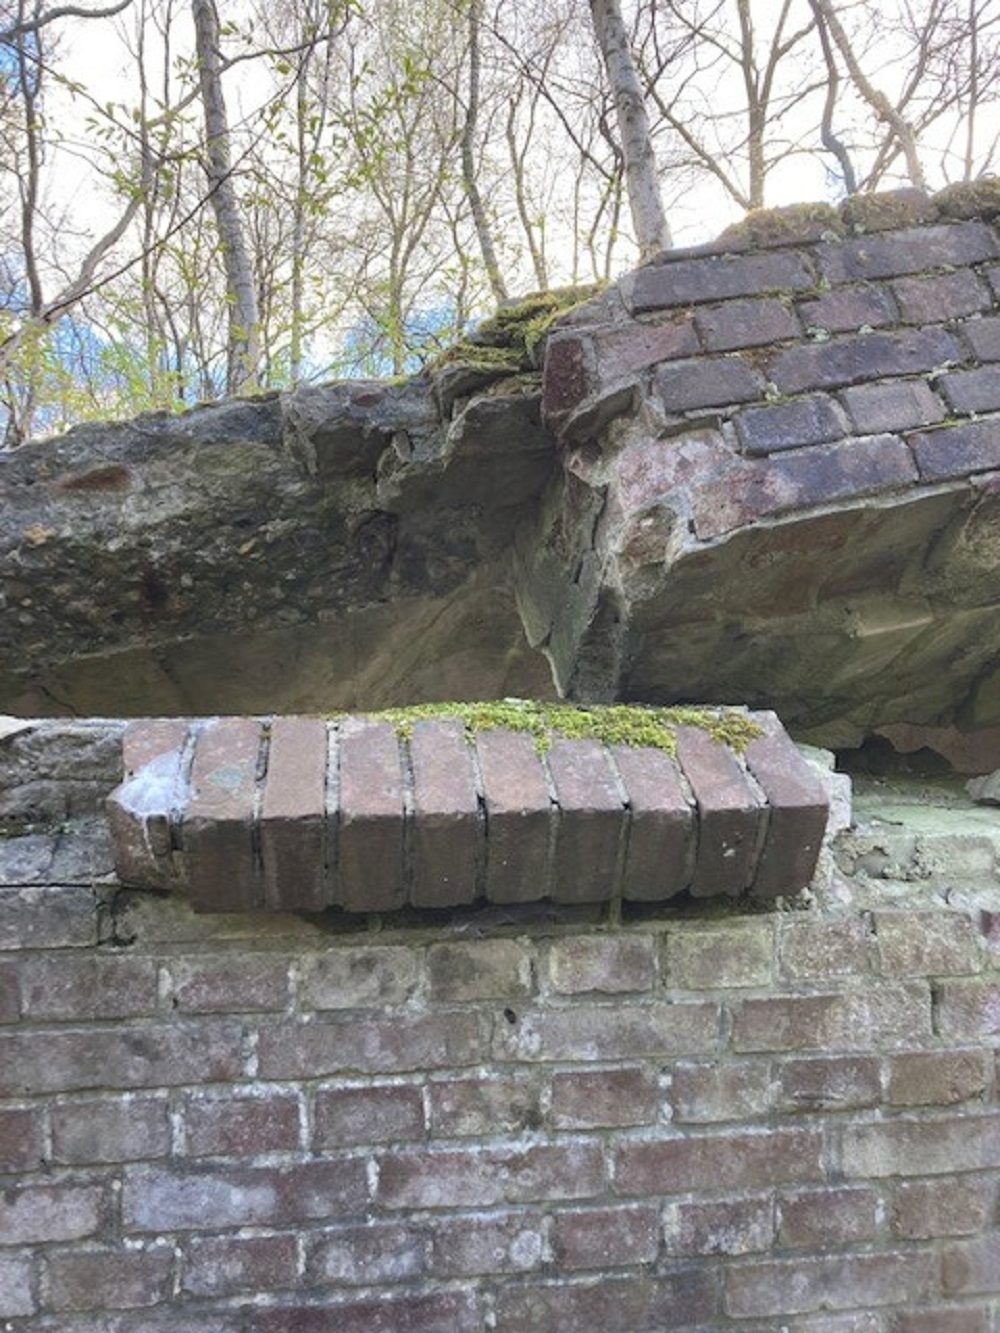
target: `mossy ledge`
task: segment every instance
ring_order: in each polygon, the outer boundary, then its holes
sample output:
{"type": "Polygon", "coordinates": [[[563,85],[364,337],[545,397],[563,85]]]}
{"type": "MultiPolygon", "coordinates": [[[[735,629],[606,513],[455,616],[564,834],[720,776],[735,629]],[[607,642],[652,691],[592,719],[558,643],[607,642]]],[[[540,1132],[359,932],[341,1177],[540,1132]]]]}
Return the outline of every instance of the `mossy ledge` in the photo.
{"type": "Polygon", "coordinates": [[[454,719],[462,722],[470,743],[478,731],[508,730],[532,735],[539,755],[547,752],[554,739],[592,739],[605,743],[658,749],[673,755],[676,749],[676,727],[693,726],[703,729],[715,740],[741,754],[751,741],[762,734],[760,727],[744,713],[724,708],[707,709],[679,706],[648,706],[632,704],[583,705],[514,699],[494,701],[427,703],[361,714],[366,720],[391,722],[400,738],[410,740],[416,722],[432,719],[454,719]]]}

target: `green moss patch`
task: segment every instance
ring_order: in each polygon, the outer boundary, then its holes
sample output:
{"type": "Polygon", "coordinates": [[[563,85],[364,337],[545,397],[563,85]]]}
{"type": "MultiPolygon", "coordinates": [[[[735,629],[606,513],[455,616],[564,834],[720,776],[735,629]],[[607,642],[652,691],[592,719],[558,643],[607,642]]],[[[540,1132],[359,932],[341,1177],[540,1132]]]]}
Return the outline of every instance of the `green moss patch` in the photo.
{"type": "Polygon", "coordinates": [[[532,735],[537,752],[544,755],[555,738],[596,740],[605,744],[655,748],[673,755],[676,749],[676,729],[680,726],[696,726],[706,731],[713,739],[741,753],[752,740],[762,734],[759,726],[743,713],[722,709],[702,709],[682,706],[660,707],[619,704],[590,706],[512,699],[498,701],[427,703],[363,714],[370,720],[391,722],[400,738],[410,739],[416,721],[451,718],[462,722],[470,742],[477,732],[501,729],[532,735]]]}
{"type": "Polygon", "coordinates": [[[829,203],[820,201],[749,211],[743,219],[727,228],[718,239],[725,241],[740,241],[763,247],[817,241],[826,233],[842,235],[845,229],[838,211],[829,203]]]}

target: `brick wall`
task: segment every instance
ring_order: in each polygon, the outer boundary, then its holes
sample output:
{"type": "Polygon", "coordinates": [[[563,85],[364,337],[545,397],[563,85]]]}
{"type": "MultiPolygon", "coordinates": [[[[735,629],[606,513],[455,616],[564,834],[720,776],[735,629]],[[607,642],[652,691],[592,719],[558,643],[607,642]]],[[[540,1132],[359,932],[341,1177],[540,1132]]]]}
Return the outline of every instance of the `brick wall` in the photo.
{"type": "Polygon", "coordinates": [[[58,1329],[73,1333],[267,1333],[501,1330],[809,1330],[816,1333],[986,1333],[1000,1327],[1000,1124],[994,1056],[1000,1025],[1000,929],[995,916],[973,909],[841,906],[750,915],[669,912],[616,924],[602,907],[535,909],[515,923],[499,910],[371,930],[372,922],[257,914],[196,918],[182,898],[80,883],[16,885],[33,877],[29,858],[8,866],[0,907],[0,1308],[10,1330],[58,1329]]]}

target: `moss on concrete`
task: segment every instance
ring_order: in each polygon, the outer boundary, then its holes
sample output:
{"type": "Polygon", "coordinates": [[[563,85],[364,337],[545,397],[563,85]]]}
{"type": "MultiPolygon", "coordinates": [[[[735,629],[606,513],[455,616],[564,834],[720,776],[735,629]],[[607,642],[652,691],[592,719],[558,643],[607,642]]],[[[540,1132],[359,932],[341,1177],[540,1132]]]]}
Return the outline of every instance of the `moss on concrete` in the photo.
{"type": "Polygon", "coordinates": [[[761,734],[760,728],[745,714],[731,710],[684,707],[653,707],[619,704],[589,706],[529,700],[507,699],[497,701],[429,703],[388,709],[364,715],[370,719],[391,722],[401,738],[410,739],[416,721],[447,718],[462,721],[470,741],[478,731],[506,729],[531,735],[540,754],[547,752],[554,738],[598,740],[602,743],[654,748],[673,754],[676,748],[676,728],[684,725],[702,728],[717,741],[741,753],[749,742],[761,734]]]}

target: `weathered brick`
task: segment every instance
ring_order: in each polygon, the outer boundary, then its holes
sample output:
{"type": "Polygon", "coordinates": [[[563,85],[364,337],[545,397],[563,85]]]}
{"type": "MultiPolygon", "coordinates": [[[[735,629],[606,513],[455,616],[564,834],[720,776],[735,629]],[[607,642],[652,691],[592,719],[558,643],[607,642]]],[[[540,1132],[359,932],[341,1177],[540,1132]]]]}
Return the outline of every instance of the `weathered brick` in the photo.
{"type": "Polygon", "coordinates": [[[843,400],[855,429],[862,434],[903,431],[940,422],[946,414],[937,396],[922,379],[853,386],[844,392],[843,400]]]}
{"type": "Polygon", "coordinates": [[[935,481],[1000,468],[1000,420],[990,419],[941,428],[911,436],[909,442],[915,456],[921,479],[927,481],[935,481]]]}
{"type": "Polygon", "coordinates": [[[21,1001],[18,969],[14,963],[0,963],[0,1024],[16,1023],[21,1017],[21,1001]]]}
{"type": "Polygon", "coordinates": [[[694,355],[700,350],[693,321],[684,315],[674,319],[655,321],[631,321],[624,327],[598,331],[594,334],[593,342],[599,385],[606,387],[661,362],[694,355]]]}
{"type": "Polygon", "coordinates": [[[577,1333],[586,1329],[601,1329],[611,1333],[636,1333],[640,1330],[673,1329],[704,1324],[719,1312],[719,1289],[714,1275],[697,1268],[661,1277],[649,1275],[602,1279],[574,1285],[561,1280],[547,1284],[508,1286],[499,1291],[496,1304],[496,1333],[577,1333]]]}
{"type": "Polygon", "coordinates": [[[446,1151],[406,1150],[382,1155],[379,1164],[377,1201],[384,1208],[484,1207],[505,1203],[520,1203],[592,1197],[604,1193],[604,1162],[600,1146],[586,1142],[488,1148],[451,1149],[446,1151]]]}
{"type": "Polygon", "coordinates": [[[843,1131],[842,1157],[845,1174],[855,1177],[882,1177],[896,1175],[939,1175],[959,1171],[974,1171],[1000,1167],[1000,1116],[963,1114],[953,1117],[850,1126],[843,1131]]]}
{"type": "Polygon", "coordinates": [[[701,258],[668,260],[664,263],[648,265],[635,272],[631,293],[627,298],[635,313],[653,309],[724,300],[742,296],[756,296],[766,291],[803,290],[814,286],[814,280],[803,256],[793,251],[776,251],[735,256],[708,256],[701,258]]]}
{"type": "Polygon", "coordinates": [[[943,1038],[953,1040],[972,1040],[1000,1035],[1000,981],[970,981],[946,981],[941,983],[936,989],[938,1030],[943,1038]]]}
{"type": "Polygon", "coordinates": [[[988,1085],[986,1053],[981,1051],[935,1051],[900,1054],[892,1058],[889,1065],[888,1102],[892,1106],[946,1105],[982,1097],[988,1085]]]}
{"type": "Polygon", "coordinates": [[[202,1296],[224,1296],[246,1291],[254,1293],[291,1286],[296,1281],[298,1270],[296,1237],[289,1233],[263,1236],[198,1237],[190,1239],[185,1250],[182,1287],[185,1291],[202,1296]]]}
{"type": "Polygon", "coordinates": [[[199,955],[170,961],[167,965],[173,1007],[183,1012],[231,1012],[281,1010],[285,1008],[289,1000],[288,959],[261,954],[237,956],[226,955],[209,956],[199,955]]]}
{"type": "Polygon", "coordinates": [[[898,489],[916,481],[917,471],[907,446],[895,436],[880,436],[817,446],[799,453],[748,462],[738,470],[691,488],[695,532],[702,538],[716,537],[760,518],[898,489]]]}
{"type": "Polygon", "coordinates": [[[819,1133],[805,1130],[771,1129],[757,1133],[739,1132],[683,1138],[622,1142],[617,1149],[614,1176],[616,1191],[625,1194],[643,1195],[703,1190],[756,1189],[781,1184],[823,1180],[822,1139],[819,1133]]]}
{"type": "Polygon", "coordinates": [[[39,887],[35,888],[0,888],[0,950],[21,950],[40,948],[88,947],[97,944],[97,909],[92,890],[88,887],[39,887]]]}
{"type": "Polygon", "coordinates": [[[939,369],[947,363],[961,359],[960,351],[953,337],[943,329],[927,328],[887,333],[872,333],[838,337],[826,342],[798,345],[777,354],[771,362],[769,369],[770,378],[782,393],[797,393],[813,389],[830,388],[899,375],[910,375],[939,369]]]}
{"type": "Polygon", "coordinates": [[[26,1016],[38,1020],[74,1020],[81,1022],[91,1019],[134,1017],[154,1012],[157,1004],[156,963],[152,959],[113,954],[108,956],[50,956],[25,962],[20,969],[22,1004],[26,1016]]]}
{"type": "Polygon", "coordinates": [[[934,1239],[938,1237],[975,1234],[990,1225],[996,1196],[996,1184],[990,1177],[971,1175],[940,1176],[901,1182],[896,1186],[889,1216],[893,1235],[912,1240],[934,1239]]]}
{"type": "Polygon", "coordinates": [[[631,935],[592,935],[571,937],[553,942],[549,948],[548,965],[549,988],[559,994],[577,994],[589,992],[620,993],[650,990],[656,983],[656,954],[653,936],[631,935]]]}
{"type": "Polygon", "coordinates": [[[976,925],[967,915],[955,912],[916,912],[911,911],[877,912],[874,917],[878,947],[883,973],[894,976],[931,976],[979,972],[982,967],[980,934],[976,925]]]}
{"type": "Polygon", "coordinates": [[[821,1249],[832,1246],[874,1239],[877,1235],[879,1196],[873,1189],[862,1187],[800,1191],[779,1196],[778,1240],[782,1246],[821,1249]]]}
{"type": "Polygon", "coordinates": [[[477,869],[481,858],[484,827],[480,814],[471,748],[466,738],[463,723],[450,720],[426,720],[415,723],[410,745],[413,780],[413,799],[411,844],[412,867],[411,901],[418,906],[442,906],[471,902],[476,896],[477,869]]]}
{"type": "Polygon", "coordinates": [[[549,1062],[559,1060],[626,1060],[712,1052],[718,1044],[719,1005],[708,1002],[696,1004],[651,1003],[610,1007],[578,1004],[566,1008],[528,1011],[515,1016],[515,1022],[498,1025],[493,1036],[495,1058],[549,1062]]]}
{"type": "Polygon", "coordinates": [[[434,1082],[429,1085],[430,1127],[434,1136],[486,1136],[499,1133],[517,1133],[538,1128],[541,1124],[540,1089],[537,1080],[529,1076],[517,1075],[488,1079],[482,1078],[434,1082]]]}
{"type": "Polygon", "coordinates": [[[814,1311],[912,1304],[925,1301],[935,1294],[936,1274],[923,1255],[916,1253],[885,1253],[854,1256],[834,1255],[755,1263],[751,1266],[730,1267],[726,1279],[726,1310],[734,1317],[778,1315],[783,1316],[814,1311]]]}
{"type": "Polygon", "coordinates": [[[893,1317],[892,1333],[990,1333],[990,1315],[985,1306],[974,1309],[966,1307],[937,1307],[919,1312],[900,1313],[893,1317]]]}
{"type": "Polygon", "coordinates": [[[602,901],[614,896],[620,844],[625,823],[623,801],[605,749],[595,740],[555,740],[548,753],[547,760],[559,809],[557,818],[553,897],[560,902],[602,901]]]}
{"type": "Polygon", "coordinates": [[[592,354],[590,340],[573,333],[558,332],[546,340],[544,359],[543,390],[543,415],[546,420],[557,421],[570,412],[587,397],[591,387],[589,371],[592,354]]]}
{"type": "Polygon", "coordinates": [[[197,911],[237,911],[257,906],[261,899],[261,886],[254,853],[253,830],[257,767],[263,733],[262,725],[250,718],[225,718],[206,723],[196,739],[191,771],[189,796],[183,816],[181,834],[187,868],[188,892],[197,911]]]}
{"type": "Polygon", "coordinates": [[[874,1058],[859,1056],[822,1056],[814,1058],[788,1060],[779,1065],[776,1073],[778,1105],[784,1112],[859,1109],[878,1105],[881,1099],[881,1081],[878,1061],[874,1058]]]}
{"type": "Polygon", "coordinates": [[[428,1266],[428,1239],[422,1228],[412,1225],[382,1223],[341,1229],[317,1234],[309,1237],[305,1276],[310,1284],[371,1285],[415,1280],[424,1276],[428,1266]]]}
{"type": "Polygon", "coordinates": [[[891,297],[886,288],[873,284],[859,284],[836,288],[819,296],[799,303],[799,315],[806,329],[822,329],[830,333],[853,331],[866,326],[873,328],[895,323],[898,315],[891,297]]]}
{"type": "Polygon", "coordinates": [[[657,1256],[659,1245],[659,1213],[656,1205],[605,1206],[557,1212],[554,1216],[551,1239],[554,1258],[560,1271],[584,1269],[605,1269],[623,1265],[634,1265],[653,1262],[657,1256]]]}
{"type": "Polygon", "coordinates": [[[311,1078],[340,1073],[390,1073],[474,1064],[483,1057],[485,1043],[478,1015],[471,1013],[443,1013],[437,1014],[305,1023],[281,1023],[261,1029],[259,1047],[260,1076],[264,1078],[311,1078]]]}
{"type": "Polygon", "coordinates": [[[48,1252],[45,1263],[47,1303],[53,1310],[68,1311],[98,1308],[121,1309],[151,1306],[170,1298],[174,1251],[170,1245],[151,1245],[140,1249],[48,1252]]]}
{"type": "Polygon", "coordinates": [[[780,924],[779,947],[780,968],[783,976],[792,981],[817,981],[871,972],[874,955],[874,940],[869,919],[861,916],[847,916],[842,919],[807,921],[782,920],[780,924]]]}
{"type": "Polygon", "coordinates": [[[654,1123],[657,1117],[660,1094],[655,1078],[643,1068],[619,1068],[606,1070],[578,1070],[553,1073],[551,1088],[551,1114],[553,1126],[559,1129],[581,1129],[654,1123]]]}
{"type": "Polygon", "coordinates": [[[956,371],[942,376],[937,383],[955,412],[969,413],[991,412],[1000,408],[1000,367],[991,365],[971,370],[956,371]]]}
{"type": "Polygon", "coordinates": [[[711,351],[725,351],[777,342],[800,336],[801,330],[794,311],[776,298],[752,298],[730,301],[720,306],[700,310],[696,317],[696,324],[705,347],[711,351]]]}
{"type": "Polygon", "coordinates": [[[676,732],[677,757],[694,794],[699,818],[698,848],[690,890],[695,896],[738,895],[749,883],[753,876],[757,839],[763,816],[763,803],[731,751],[700,728],[682,725],[676,732]]]}
{"type": "Polygon", "coordinates": [[[992,1295],[996,1293],[997,1274],[1000,1270],[1000,1235],[994,1233],[964,1241],[956,1242],[945,1248],[942,1254],[942,1283],[944,1291],[950,1295],[971,1292],[982,1292],[992,1295]]]}
{"type": "Polygon", "coordinates": [[[239,1096],[230,1093],[187,1098],[184,1118],[186,1154],[190,1156],[219,1155],[229,1156],[296,1150],[299,1146],[299,1101],[295,1095],[272,1091],[263,1095],[239,1096]]]}
{"type": "Polygon", "coordinates": [[[131,1232],[192,1231],[254,1226],[279,1226],[301,1221],[330,1219],[362,1212],[367,1205],[368,1191],[364,1158],[314,1160],[301,1165],[282,1167],[246,1166],[232,1167],[184,1166],[173,1169],[139,1166],[126,1167],[122,1201],[124,1230],[131,1232]]]}
{"type": "Polygon", "coordinates": [[[518,999],[532,992],[532,953],[526,941],[508,939],[445,942],[431,946],[428,952],[428,964],[431,1000],[436,1001],[466,1001],[490,999],[518,999]]]}
{"type": "Polygon", "coordinates": [[[770,1196],[752,1196],[746,1198],[707,1202],[694,1200],[666,1204],[663,1220],[665,1247],[668,1254],[681,1256],[740,1255],[765,1251],[771,1248],[774,1238],[774,1206],[770,1196]]]}
{"type": "Polygon", "coordinates": [[[908,1045],[931,1036],[930,989],[917,983],[883,984],[863,991],[807,996],[777,996],[743,1001],[733,1019],[733,1048],[738,1051],[792,1051],[811,1048],[842,1049],[908,1045]]]}
{"type": "Polygon", "coordinates": [[[34,1109],[12,1109],[0,1109],[0,1175],[32,1170],[41,1165],[44,1153],[40,1112],[34,1109]]]}
{"type": "Polygon", "coordinates": [[[961,325],[961,331],[971,347],[976,358],[981,361],[1000,361],[1000,316],[995,315],[978,319],[969,320],[961,325]]]}
{"type": "Polygon", "coordinates": [[[361,1008],[382,1008],[404,1004],[413,997],[420,984],[422,976],[420,955],[413,949],[402,946],[349,945],[341,948],[331,948],[307,961],[301,985],[301,1004],[306,1008],[325,1010],[361,1008]]]}
{"type": "Polygon", "coordinates": [[[30,1255],[0,1255],[0,1317],[7,1318],[29,1315],[35,1312],[36,1306],[32,1288],[32,1277],[33,1267],[30,1255]]]}
{"type": "Polygon", "coordinates": [[[184,757],[189,728],[186,719],[160,719],[138,720],[127,725],[121,741],[125,782],[111,793],[106,802],[106,817],[111,840],[115,870],[122,883],[151,887],[169,887],[172,879],[172,816],[182,798],[184,757]],[[139,783],[130,781],[140,769],[146,769],[139,783]]]}
{"type": "Polygon", "coordinates": [[[763,456],[783,450],[830,442],[843,438],[845,431],[843,423],[831,399],[823,395],[812,395],[782,404],[749,408],[739,413],[736,419],[737,430],[745,452],[751,456],[763,456]]]}
{"type": "Polygon", "coordinates": [[[891,284],[904,322],[933,323],[960,318],[989,308],[991,304],[990,295],[975,273],[968,269],[960,269],[954,272],[927,276],[899,278],[891,284]]]}
{"type": "Polygon", "coordinates": [[[829,802],[816,774],[799,752],[775,715],[767,713],[756,715],[763,734],[751,740],[744,755],[747,768],[765,796],[769,807],[764,838],[751,886],[751,892],[759,898],[798,893],[813,880],[829,813],[829,802]]]}
{"type": "Polygon", "coordinates": [[[404,783],[400,745],[393,725],[350,718],[340,725],[337,736],[339,815],[337,834],[337,871],[336,901],[350,911],[389,911],[402,905],[404,898],[404,783]]]}
{"type": "Polygon", "coordinates": [[[521,902],[543,897],[547,892],[550,874],[548,863],[550,847],[551,807],[547,778],[532,736],[512,732],[487,730],[476,735],[476,746],[486,814],[486,857],[485,896],[491,902],[521,902]]]}
{"type": "Polygon", "coordinates": [[[421,1139],[425,1130],[423,1102],[419,1087],[411,1085],[386,1085],[370,1087],[321,1089],[316,1093],[315,1110],[315,1147],[320,1148],[333,1148],[358,1144],[421,1139]]]}
{"type": "Polygon", "coordinates": [[[692,989],[720,989],[767,986],[772,978],[774,942],[772,925],[768,920],[720,926],[699,923],[700,928],[668,932],[666,943],[666,982],[671,988],[692,989]]]}
{"type": "Polygon", "coordinates": [[[0,1096],[22,1096],[106,1087],[128,1089],[234,1079],[241,1075],[241,1025],[223,1020],[204,1020],[199,1022],[150,1024],[133,1030],[127,1028],[0,1033],[0,1096]]]}
{"type": "Polygon", "coordinates": [[[170,1127],[166,1097],[97,1098],[64,1102],[51,1108],[53,1158],[56,1162],[72,1164],[114,1162],[163,1156],[170,1150],[170,1127]]]}
{"type": "Polygon", "coordinates": [[[694,810],[684,790],[676,762],[661,750],[615,745],[611,752],[628,801],[629,819],[626,858],[622,879],[622,893],[625,899],[663,901],[687,886],[694,835],[694,810]]]}
{"type": "Polygon", "coordinates": [[[887,277],[952,265],[965,265],[996,257],[997,247],[990,228],[980,221],[913,228],[881,235],[868,235],[816,246],[816,253],[822,275],[832,282],[887,277]]]}
{"type": "Polygon", "coordinates": [[[773,1083],[767,1062],[729,1060],[724,1062],[681,1062],[674,1066],[672,1076],[672,1098],[675,1119],[681,1122],[706,1123],[757,1118],[769,1114],[773,1101],[773,1083]]]}
{"type": "Polygon", "coordinates": [[[326,787],[328,763],[327,723],[321,718],[276,717],[270,727],[266,780],[261,800],[260,847],[263,871],[265,904],[273,910],[321,911],[326,904],[325,864],[328,858],[327,837],[326,787]]]}
{"type": "Polygon", "coordinates": [[[96,1235],[104,1224],[106,1205],[105,1192],[99,1185],[65,1184],[15,1186],[0,1193],[0,1245],[36,1245],[48,1242],[76,1240],[96,1235]]]}
{"type": "Polygon", "coordinates": [[[738,357],[706,358],[662,366],[655,375],[656,389],[666,411],[670,413],[681,413],[709,407],[718,407],[752,401],[762,396],[762,386],[751,367],[738,357]]]}
{"type": "MultiPolygon", "coordinates": [[[[456,1333],[481,1328],[481,1318],[476,1295],[470,1291],[444,1291],[395,1297],[372,1297],[351,1301],[338,1301],[336,1305],[336,1333],[422,1333],[456,1333]]],[[[254,1314],[254,1333],[331,1333],[331,1308],[328,1303],[307,1305],[288,1305],[257,1309],[254,1314]]]]}
{"type": "Polygon", "coordinates": [[[432,1268],[436,1275],[444,1277],[473,1276],[481,1274],[531,1272],[542,1265],[545,1247],[542,1217],[523,1212],[435,1218],[431,1224],[432,1268]]]}

